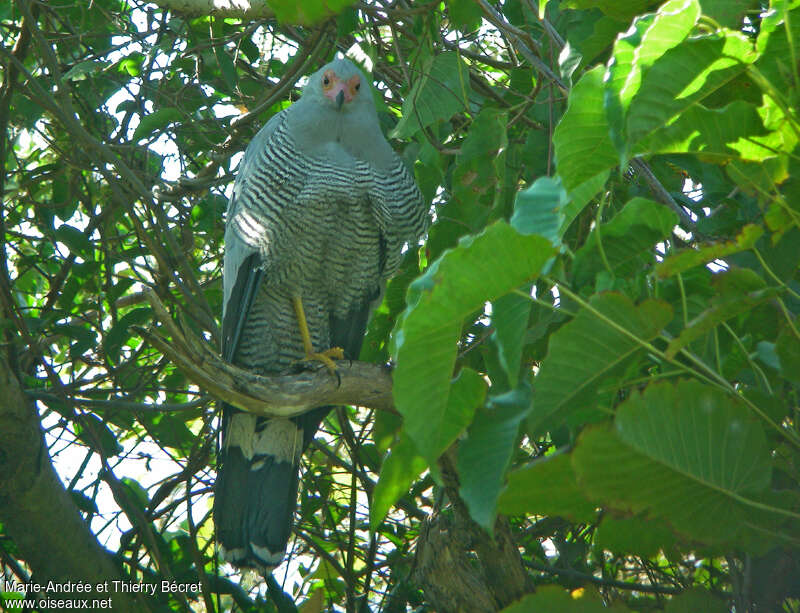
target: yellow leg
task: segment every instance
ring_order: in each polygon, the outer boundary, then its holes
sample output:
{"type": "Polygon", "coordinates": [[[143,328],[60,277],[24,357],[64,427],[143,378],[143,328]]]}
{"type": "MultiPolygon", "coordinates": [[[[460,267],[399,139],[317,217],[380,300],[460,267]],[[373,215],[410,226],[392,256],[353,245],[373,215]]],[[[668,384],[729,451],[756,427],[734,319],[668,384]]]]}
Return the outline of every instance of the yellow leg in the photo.
{"type": "Polygon", "coordinates": [[[319,361],[326,365],[329,371],[333,374],[336,370],[336,366],[333,360],[338,359],[344,359],[344,354],[343,349],[339,347],[333,347],[323,352],[314,352],[301,298],[298,296],[293,296],[293,304],[304,347],[306,361],[319,361]]]}

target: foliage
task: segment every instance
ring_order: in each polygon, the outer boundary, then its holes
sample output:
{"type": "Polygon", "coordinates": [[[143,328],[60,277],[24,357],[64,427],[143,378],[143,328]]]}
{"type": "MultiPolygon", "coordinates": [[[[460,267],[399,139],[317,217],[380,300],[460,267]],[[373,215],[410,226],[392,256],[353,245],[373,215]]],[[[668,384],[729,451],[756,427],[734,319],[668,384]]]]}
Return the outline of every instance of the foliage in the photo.
{"type": "MultiPolygon", "coordinates": [[[[270,3],[280,20],[192,17],[127,0],[59,3],[58,8],[19,0],[1,5],[3,86],[0,92],[0,155],[3,159],[0,282],[0,350],[38,412],[54,466],[92,530],[131,580],[201,582],[201,592],[155,596],[153,607],[201,610],[305,610],[431,610],[437,604],[413,557],[428,525],[466,510],[480,530],[494,531],[505,516],[531,593],[500,610],[798,610],[800,603],[800,431],[800,189],[798,184],[800,4],[795,0],[544,1],[409,3],[270,3]],[[397,415],[345,406],[331,415],[306,458],[293,561],[262,586],[243,589],[236,574],[217,560],[210,511],[216,423],[214,401],[137,335],[135,327],[153,320],[142,291],[150,286],[185,324],[217,343],[225,198],[241,153],[257,130],[296,94],[299,77],[347,49],[372,65],[382,123],[432,204],[434,222],[421,248],[412,246],[370,324],[361,359],[377,362],[393,358],[397,415]]],[[[6,578],[26,579],[32,571],[0,519],[0,566],[6,578]]],[[[492,579],[477,544],[468,563],[492,579]]]]}

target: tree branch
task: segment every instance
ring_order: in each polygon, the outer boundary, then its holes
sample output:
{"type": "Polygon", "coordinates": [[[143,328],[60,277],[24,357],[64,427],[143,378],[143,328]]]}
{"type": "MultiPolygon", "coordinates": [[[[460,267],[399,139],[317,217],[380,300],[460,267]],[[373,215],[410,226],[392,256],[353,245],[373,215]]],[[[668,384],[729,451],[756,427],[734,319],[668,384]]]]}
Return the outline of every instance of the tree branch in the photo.
{"type": "MultiPolygon", "coordinates": [[[[111,556],[99,545],[52,466],[37,414],[12,371],[4,352],[0,351],[0,428],[0,521],[24,560],[31,566],[37,583],[77,581],[88,582],[94,586],[115,579],[127,581],[113,562],[111,556]]],[[[106,593],[94,590],[82,596],[104,600],[111,597],[114,611],[142,612],[151,610],[142,598],[131,594],[110,590],[106,593]]]]}
{"type": "Polygon", "coordinates": [[[169,340],[152,329],[136,328],[137,332],[152,346],[156,348],[177,365],[189,379],[218,399],[252,413],[268,416],[292,417],[326,404],[347,404],[394,412],[391,371],[387,366],[355,361],[338,361],[336,373],[332,375],[322,364],[311,364],[301,372],[262,376],[226,363],[209,344],[195,335],[187,326],[178,326],[154,292],[147,289],[146,295],[157,319],[169,335],[169,340]]]}

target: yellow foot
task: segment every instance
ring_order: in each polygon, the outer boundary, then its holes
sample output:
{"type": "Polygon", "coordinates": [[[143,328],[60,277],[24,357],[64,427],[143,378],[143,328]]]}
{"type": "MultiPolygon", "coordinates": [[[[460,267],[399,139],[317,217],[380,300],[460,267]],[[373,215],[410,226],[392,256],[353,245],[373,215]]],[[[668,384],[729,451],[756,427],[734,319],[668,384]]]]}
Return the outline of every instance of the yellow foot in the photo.
{"type": "Polygon", "coordinates": [[[344,359],[344,353],[342,348],[338,347],[333,347],[323,352],[313,352],[307,353],[305,357],[301,361],[318,361],[324,363],[331,374],[336,374],[336,365],[334,361],[344,359]]]}

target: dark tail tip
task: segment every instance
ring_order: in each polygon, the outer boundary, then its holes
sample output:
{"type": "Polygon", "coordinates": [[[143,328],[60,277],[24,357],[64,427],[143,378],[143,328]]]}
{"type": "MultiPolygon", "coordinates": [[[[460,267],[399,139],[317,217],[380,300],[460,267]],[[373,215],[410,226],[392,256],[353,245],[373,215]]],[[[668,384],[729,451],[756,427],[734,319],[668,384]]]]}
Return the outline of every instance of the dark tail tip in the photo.
{"type": "Polygon", "coordinates": [[[238,446],[231,445],[220,451],[220,464],[215,488],[214,513],[218,541],[223,558],[238,567],[253,568],[266,575],[279,565],[283,559],[292,527],[298,484],[298,466],[288,462],[278,462],[271,454],[258,455],[248,460],[238,446]]]}

